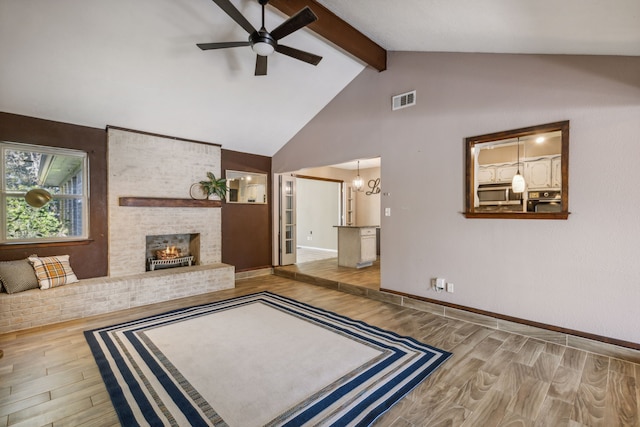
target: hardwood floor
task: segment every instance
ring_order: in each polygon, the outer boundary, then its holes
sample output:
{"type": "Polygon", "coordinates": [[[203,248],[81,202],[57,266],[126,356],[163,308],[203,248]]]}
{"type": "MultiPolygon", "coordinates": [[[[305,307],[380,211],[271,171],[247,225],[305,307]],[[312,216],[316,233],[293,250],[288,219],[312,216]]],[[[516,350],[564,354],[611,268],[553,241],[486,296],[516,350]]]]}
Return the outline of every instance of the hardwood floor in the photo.
{"type": "Polygon", "coordinates": [[[358,269],[354,268],[338,266],[336,257],[289,265],[276,267],[279,272],[288,273],[289,277],[293,278],[297,275],[304,275],[308,277],[324,279],[337,282],[376,290],[380,290],[380,257],[371,266],[358,269]]]}
{"type": "Polygon", "coordinates": [[[454,356],[378,420],[374,425],[400,427],[415,426],[639,426],[640,365],[598,355],[427,313],[276,276],[264,276],[238,281],[235,289],[228,290],[15,333],[0,335],[0,347],[5,351],[0,363],[0,426],[105,426],[120,425],[83,334],[85,330],[183,307],[265,290],[280,294],[366,322],[453,352],[454,356]]]}
{"type": "Polygon", "coordinates": [[[322,260],[332,258],[337,258],[337,251],[331,250],[326,250],[311,248],[301,247],[297,247],[296,252],[296,263],[303,263],[322,260]]]}

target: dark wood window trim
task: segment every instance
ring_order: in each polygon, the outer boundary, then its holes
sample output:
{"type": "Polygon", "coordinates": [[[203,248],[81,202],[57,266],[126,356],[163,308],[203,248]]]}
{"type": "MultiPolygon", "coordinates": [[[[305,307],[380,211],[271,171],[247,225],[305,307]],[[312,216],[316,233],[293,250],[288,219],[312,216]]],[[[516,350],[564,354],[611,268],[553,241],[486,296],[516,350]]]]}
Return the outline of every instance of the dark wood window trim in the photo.
{"type": "Polygon", "coordinates": [[[313,180],[323,181],[340,183],[344,183],[344,180],[320,177],[305,175],[295,174],[290,175],[297,178],[299,178],[313,180]]]}
{"type": "Polygon", "coordinates": [[[569,120],[557,122],[482,135],[465,138],[465,209],[463,213],[466,218],[528,219],[567,220],[570,214],[568,197],[569,193],[569,174],[568,170],[569,156],[569,140],[570,124],[569,120]],[[535,134],[561,131],[561,200],[562,212],[477,212],[474,203],[475,193],[474,162],[472,152],[477,144],[495,142],[508,139],[518,139],[533,135],[535,134]]]}
{"type": "Polygon", "coordinates": [[[541,213],[527,212],[525,217],[517,215],[524,215],[519,213],[505,213],[493,212],[489,213],[473,212],[461,212],[467,218],[483,218],[506,219],[532,219],[538,220],[542,219],[557,220],[564,220],[568,219],[570,212],[547,213],[541,213]]]}

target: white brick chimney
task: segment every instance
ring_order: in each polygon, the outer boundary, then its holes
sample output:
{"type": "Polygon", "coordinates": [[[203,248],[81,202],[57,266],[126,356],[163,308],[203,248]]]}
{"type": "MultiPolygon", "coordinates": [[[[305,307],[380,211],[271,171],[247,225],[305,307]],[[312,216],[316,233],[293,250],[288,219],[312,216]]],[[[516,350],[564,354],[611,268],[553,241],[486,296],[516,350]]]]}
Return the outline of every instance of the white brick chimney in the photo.
{"type": "Polygon", "coordinates": [[[120,197],[148,197],[190,199],[189,191],[192,184],[205,179],[208,170],[220,177],[221,151],[220,146],[149,134],[110,127],[108,131],[108,147],[109,265],[109,277],[119,277],[146,272],[146,236],[170,234],[200,234],[200,249],[199,264],[204,265],[221,262],[221,208],[181,207],[141,207],[119,206],[120,197]]]}

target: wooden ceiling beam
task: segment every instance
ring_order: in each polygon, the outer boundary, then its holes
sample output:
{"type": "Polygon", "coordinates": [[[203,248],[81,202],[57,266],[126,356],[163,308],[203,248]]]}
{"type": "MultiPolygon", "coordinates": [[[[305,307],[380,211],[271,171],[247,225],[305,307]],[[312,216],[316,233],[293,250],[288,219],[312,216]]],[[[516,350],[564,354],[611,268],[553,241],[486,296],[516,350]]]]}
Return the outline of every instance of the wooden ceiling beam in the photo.
{"type": "Polygon", "coordinates": [[[293,15],[308,5],[318,17],[318,20],[308,25],[308,28],[366,63],[379,71],[386,71],[387,51],[350,25],[321,4],[314,0],[272,0],[268,3],[288,16],[293,15]]]}

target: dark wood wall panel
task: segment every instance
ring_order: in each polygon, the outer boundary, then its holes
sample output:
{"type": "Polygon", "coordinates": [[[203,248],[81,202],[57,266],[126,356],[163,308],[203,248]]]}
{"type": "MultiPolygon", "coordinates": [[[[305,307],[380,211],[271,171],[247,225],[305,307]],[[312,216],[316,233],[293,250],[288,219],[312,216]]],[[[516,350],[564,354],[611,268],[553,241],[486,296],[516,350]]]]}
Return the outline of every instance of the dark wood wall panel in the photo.
{"type": "Polygon", "coordinates": [[[90,222],[89,241],[73,243],[24,244],[16,245],[0,245],[0,260],[22,259],[32,254],[47,256],[69,254],[72,267],[79,278],[107,276],[108,248],[107,172],[107,143],[105,130],[0,112],[0,140],[14,142],[82,150],[88,153],[90,178],[90,222]]]}
{"type": "Polygon", "coordinates": [[[231,170],[268,174],[268,204],[240,204],[222,203],[222,262],[235,266],[237,271],[244,271],[268,267],[272,267],[272,193],[271,158],[257,155],[221,149],[221,164],[223,176],[227,176],[224,171],[231,170]]]}

